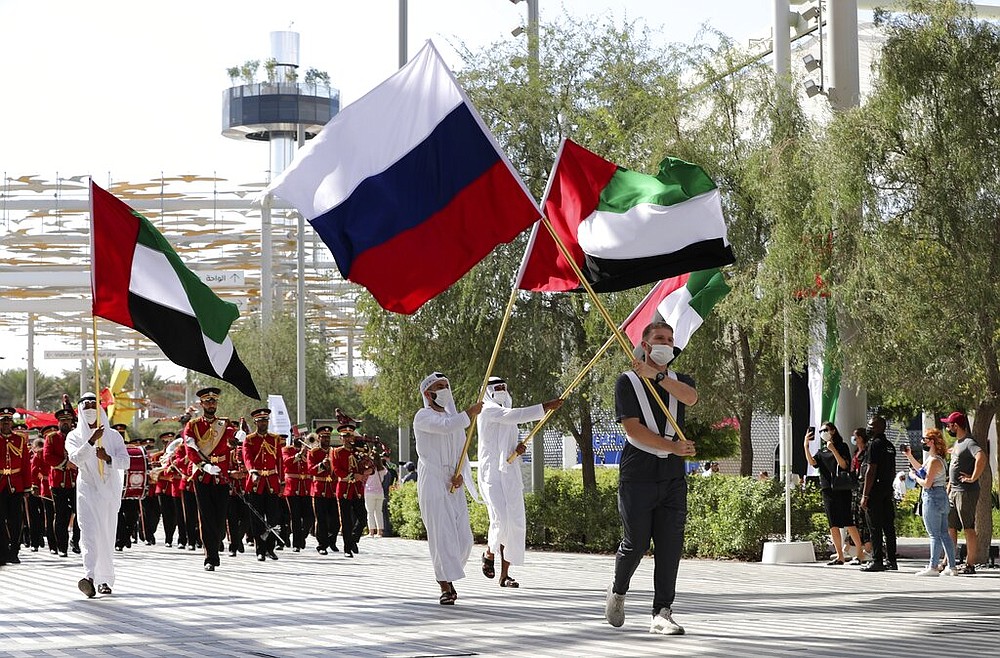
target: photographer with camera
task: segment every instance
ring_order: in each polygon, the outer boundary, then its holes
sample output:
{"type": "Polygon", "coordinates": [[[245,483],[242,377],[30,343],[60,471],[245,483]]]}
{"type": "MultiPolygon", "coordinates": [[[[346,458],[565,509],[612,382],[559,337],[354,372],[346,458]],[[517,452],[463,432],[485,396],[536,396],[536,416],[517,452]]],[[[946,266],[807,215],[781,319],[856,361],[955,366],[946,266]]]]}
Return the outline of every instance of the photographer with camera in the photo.
{"type": "Polygon", "coordinates": [[[823,504],[836,554],[827,564],[831,566],[845,564],[842,529],[845,528],[856,546],[861,545],[861,538],[852,516],[851,503],[853,483],[850,473],[850,449],[833,423],[828,422],[821,424],[819,432],[822,447],[813,455],[810,446],[814,436],[812,428],[807,431],[804,441],[804,449],[807,462],[818,470],[823,504]]]}
{"type": "Polygon", "coordinates": [[[910,449],[909,445],[904,445],[904,453],[911,465],[910,476],[921,488],[922,515],[930,540],[930,558],[927,568],[917,572],[916,576],[939,576],[937,567],[942,551],[947,555],[948,567],[940,575],[956,575],[956,566],[955,547],[948,534],[948,523],[949,505],[946,490],[947,475],[944,455],[948,449],[941,433],[938,429],[928,429],[921,440],[924,457],[923,463],[919,462],[910,449]]]}
{"type": "Polygon", "coordinates": [[[868,430],[869,442],[867,452],[867,468],[863,482],[862,496],[860,505],[867,515],[872,535],[873,561],[860,569],[865,572],[878,572],[898,569],[896,561],[895,504],[893,496],[893,481],[895,473],[895,463],[896,449],[886,437],[886,420],[877,415],[869,421],[868,430]]]}

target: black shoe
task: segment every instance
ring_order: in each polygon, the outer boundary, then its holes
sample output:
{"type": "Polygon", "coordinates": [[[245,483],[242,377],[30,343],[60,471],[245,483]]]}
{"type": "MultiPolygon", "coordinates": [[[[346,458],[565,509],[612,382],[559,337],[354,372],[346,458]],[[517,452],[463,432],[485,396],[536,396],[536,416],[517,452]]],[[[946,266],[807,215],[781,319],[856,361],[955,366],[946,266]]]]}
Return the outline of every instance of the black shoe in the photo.
{"type": "Polygon", "coordinates": [[[50,553],[54,555],[58,555],[58,550],[54,548],[52,548],[51,550],[50,548],[50,553]]]}
{"type": "Polygon", "coordinates": [[[80,554],[81,552],[79,545],[73,545],[71,551],[75,554],[80,554]]]}
{"type": "Polygon", "coordinates": [[[167,548],[171,548],[172,546],[172,542],[168,541],[164,543],[167,548]]]}
{"type": "Polygon", "coordinates": [[[112,593],[112,589],[106,584],[100,584],[97,588],[97,592],[103,595],[108,595],[112,593]]]}
{"type": "Polygon", "coordinates": [[[79,590],[87,596],[87,598],[92,598],[96,595],[96,590],[93,583],[93,580],[89,578],[83,578],[78,582],[78,586],[79,590]]]}
{"type": "Polygon", "coordinates": [[[121,546],[115,546],[115,549],[113,549],[117,552],[121,552],[123,551],[123,547],[121,546]]]}
{"type": "Polygon", "coordinates": [[[34,552],[38,552],[38,547],[33,547],[35,546],[31,547],[31,551],[34,552]]]}
{"type": "Polygon", "coordinates": [[[188,546],[188,548],[189,551],[194,551],[196,550],[196,546],[195,545],[192,545],[188,546]]]}
{"type": "Polygon", "coordinates": [[[859,571],[866,572],[882,572],[887,570],[885,566],[881,563],[876,562],[872,562],[868,564],[861,567],[859,571]]]}
{"type": "Polygon", "coordinates": [[[235,557],[237,556],[237,552],[234,550],[230,550],[229,552],[229,556],[231,557],[235,557]]]}
{"type": "Polygon", "coordinates": [[[284,546],[283,544],[279,544],[275,546],[275,550],[284,550],[284,546]]]}
{"type": "Polygon", "coordinates": [[[265,555],[261,554],[258,554],[256,557],[257,561],[262,562],[264,562],[266,559],[265,555]]]}
{"type": "Polygon", "coordinates": [[[186,546],[187,545],[183,543],[179,543],[177,547],[180,550],[185,550],[186,546]]]}
{"type": "Polygon", "coordinates": [[[339,550],[337,546],[336,545],[332,545],[329,549],[333,552],[339,552],[339,550]]]}
{"type": "Polygon", "coordinates": [[[207,571],[213,571],[215,570],[215,566],[211,564],[205,564],[204,566],[204,570],[207,571]]]}
{"type": "Polygon", "coordinates": [[[65,551],[63,551],[59,553],[60,557],[68,557],[68,553],[65,551]]]}
{"type": "Polygon", "coordinates": [[[295,547],[291,550],[294,552],[300,552],[301,549],[299,547],[295,547]]]}
{"type": "Polygon", "coordinates": [[[327,555],[328,553],[327,549],[319,547],[315,548],[319,554],[323,555],[327,555]]]}
{"type": "Polygon", "coordinates": [[[20,564],[21,562],[17,554],[12,554],[8,559],[8,563],[13,564],[20,564]]]}
{"type": "Polygon", "coordinates": [[[239,553],[243,553],[245,552],[245,548],[243,544],[238,544],[236,548],[236,549],[239,553]]]}
{"type": "Polygon", "coordinates": [[[889,570],[894,571],[898,571],[898,566],[896,562],[891,562],[886,565],[886,569],[889,570]]]}
{"type": "Polygon", "coordinates": [[[353,558],[354,557],[353,553],[349,550],[345,549],[345,557],[349,558],[353,558]]]}
{"type": "Polygon", "coordinates": [[[273,560],[278,560],[278,557],[273,550],[267,552],[267,557],[273,560]]]}

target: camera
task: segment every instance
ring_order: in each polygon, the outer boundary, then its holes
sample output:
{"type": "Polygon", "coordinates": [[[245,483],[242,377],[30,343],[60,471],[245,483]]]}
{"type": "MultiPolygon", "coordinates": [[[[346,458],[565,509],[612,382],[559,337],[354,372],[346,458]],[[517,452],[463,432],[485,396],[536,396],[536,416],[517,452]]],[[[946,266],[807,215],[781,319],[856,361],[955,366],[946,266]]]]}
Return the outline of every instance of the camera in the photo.
{"type": "Polygon", "coordinates": [[[910,443],[908,441],[906,442],[902,442],[898,445],[898,449],[902,452],[909,452],[911,449],[910,443]]]}

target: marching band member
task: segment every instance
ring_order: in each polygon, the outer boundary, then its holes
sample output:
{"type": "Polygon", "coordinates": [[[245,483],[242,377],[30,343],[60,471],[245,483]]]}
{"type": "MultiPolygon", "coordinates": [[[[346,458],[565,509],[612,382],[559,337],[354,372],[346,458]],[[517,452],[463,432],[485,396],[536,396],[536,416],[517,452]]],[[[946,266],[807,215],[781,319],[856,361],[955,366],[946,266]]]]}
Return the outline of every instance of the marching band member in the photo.
{"type": "Polygon", "coordinates": [[[306,441],[297,437],[292,439],[291,444],[283,448],[283,470],[285,481],[283,496],[289,512],[291,531],[292,552],[299,552],[305,548],[306,538],[314,522],[311,493],[312,479],[309,474],[308,453],[310,446],[318,444],[318,437],[311,433],[306,441]]]}
{"type": "Polygon", "coordinates": [[[50,467],[50,485],[55,513],[54,525],[55,547],[61,557],[67,557],[69,548],[75,553],[79,553],[80,530],[76,515],[76,484],[78,469],[69,459],[65,444],[66,437],[76,424],[76,417],[73,410],[64,407],[53,412],[58,424],[58,430],[46,433],[43,451],[44,459],[50,467]],[[72,540],[69,528],[72,520],[72,540]]]}
{"type": "Polygon", "coordinates": [[[41,546],[44,538],[51,551],[55,553],[55,542],[53,534],[54,520],[54,510],[49,482],[50,468],[44,460],[44,434],[56,428],[53,425],[41,429],[40,436],[32,440],[30,461],[31,481],[28,504],[30,539],[30,550],[36,553],[41,546]]]}
{"type": "Polygon", "coordinates": [[[358,552],[358,542],[362,533],[366,517],[364,502],[364,483],[366,478],[375,471],[370,458],[359,458],[356,442],[356,421],[338,411],[338,430],[343,444],[333,450],[332,461],[332,468],[337,479],[336,490],[340,508],[340,515],[345,556],[351,557],[358,552]]]}
{"type": "MultiPolygon", "coordinates": [[[[119,511],[116,535],[115,550],[120,552],[125,548],[131,548],[133,539],[138,525],[140,513],[139,500],[134,498],[123,498],[119,511]]],[[[128,426],[123,423],[116,423],[110,427],[117,431],[123,438],[127,446],[132,443],[132,439],[127,430],[128,426]]]]}
{"type": "Polygon", "coordinates": [[[164,446],[160,452],[154,454],[154,463],[159,474],[156,479],[154,494],[157,499],[165,535],[165,546],[171,548],[178,525],[178,519],[174,499],[172,493],[173,484],[180,476],[170,463],[172,453],[176,446],[170,446],[176,437],[176,433],[171,431],[161,433],[158,437],[164,446]]]}
{"type": "Polygon", "coordinates": [[[278,435],[268,432],[270,409],[261,408],[250,412],[257,430],[247,436],[243,444],[243,461],[248,472],[245,482],[245,490],[249,495],[249,503],[256,512],[250,519],[258,562],[267,559],[278,560],[274,550],[276,538],[272,529],[277,530],[281,523],[281,507],[280,492],[283,479],[282,439],[278,435]]]}
{"type": "MultiPolygon", "coordinates": [[[[248,475],[248,471],[242,459],[242,446],[233,438],[231,448],[234,453],[231,463],[230,478],[230,493],[227,511],[227,521],[229,541],[229,556],[234,557],[245,550],[244,543],[248,538],[248,532],[250,528],[250,512],[246,499],[245,486],[248,475]]],[[[253,537],[249,535],[249,544],[256,545],[253,537]]],[[[241,420],[241,430],[243,425],[241,420]]]]}
{"type": "Polygon", "coordinates": [[[308,471],[312,478],[312,493],[314,515],[316,520],[315,533],[318,543],[316,551],[324,556],[328,554],[327,548],[337,553],[336,538],[340,524],[335,484],[331,464],[330,438],[333,430],[333,426],[325,425],[317,428],[316,433],[319,438],[319,445],[308,452],[308,471]]]}
{"type": "Polygon", "coordinates": [[[238,430],[224,418],[217,418],[216,413],[221,389],[214,387],[207,387],[197,392],[203,411],[202,417],[190,420],[183,431],[188,459],[191,465],[198,508],[198,515],[205,555],[204,564],[205,571],[213,571],[220,566],[219,552],[226,529],[228,499],[230,494],[229,482],[231,463],[231,448],[233,441],[240,442],[245,436],[242,429],[238,430]]]}
{"type": "Polygon", "coordinates": [[[21,563],[18,556],[21,541],[25,496],[30,487],[30,456],[26,437],[13,429],[13,416],[17,411],[11,407],[2,407],[0,411],[0,565],[8,563],[21,563]]]}
{"type": "Polygon", "coordinates": [[[417,411],[413,423],[418,459],[418,498],[422,520],[427,530],[429,548],[436,578],[441,590],[439,604],[452,606],[458,597],[452,581],[465,577],[464,566],[472,550],[473,540],[464,486],[473,486],[470,463],[464,458],[465,430],[482,408],[482,402],[477,402],[461,412],[457,411],[448,380],[443,374],[436,372],[424,378],[419,387],[423,408],[417,411]],[[463,470],[456,475],[455,470],[461,456],[463,460],[463,470]]]}
{"type": "Polygon", "coordinates": [[[82,553],[85,575],[78,583],[79,589],[90,599],[97,593],[111,594],[115,579],[113,552],[117,515],[120,507],[123,487],[123,471],[129,467],[130,458],[121,435],[107,425],[107,418],[94,393],[85,393],[79,400],[78,413],[81,423],[66,437],[66,447],[70,459],[79,469],[77,484],[78,514],[81,531],[82,553]],[[95,581],[99,584],[95,591],[95,581]]]}

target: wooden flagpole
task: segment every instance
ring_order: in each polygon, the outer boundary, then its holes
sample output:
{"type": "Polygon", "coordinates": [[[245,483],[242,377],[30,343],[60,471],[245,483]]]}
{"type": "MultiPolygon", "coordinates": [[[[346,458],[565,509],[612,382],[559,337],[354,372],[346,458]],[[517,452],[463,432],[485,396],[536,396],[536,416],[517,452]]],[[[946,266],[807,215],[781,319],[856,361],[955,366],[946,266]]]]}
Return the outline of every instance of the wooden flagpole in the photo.
{"type": "MultiPolygon", "coordinates": [[[[494,366],[507,325],[517,296],[518,289],[516,283],[512,288],[511,294],[498,333],[491,357],[476,401],[481,401],[484,397],[491,373],[494,366]]],[[[468,429],[465,443],[456,466],[454,476],[457,477],[461,472],[476,426],[475,418],[470,418],[470,424],[468,429]]],[[[457,488],[451,484],[449,491],[453,494],[457,488]]]]}
{"type": "MultiPolygon", "coordinates": [[[[99,374],[98,347],[97,341],[98,337],[97,324],[97,316],[92,314],[93,330],[94,369],[95,393],[96,397],[98,425],[96,429],[101,429],[100,420],[100,397],[99,374]]],[[[104,476],[104,467],[105,463],[103,459],[99,459],[98,464],[99,475],[103,480],[104,476]]],[[[102,438],[99,437],[96,442],[96,448],[102,447],[102,438]]]]}
{"type": "MultiPolygon", "coordinates": [[[[633,358],[632,348],[620,329],[613,321],[609,313],[595,292],[559,236],[555,231],[547,217],[543,216],[541,220],[552,237],[563,256],[572,268],[598,310],[607,324],[613,330],[613,336],[629,358],[633,358]]],[[[685,436],[656,390],[656,385],[649,379],[642,377],[640,378],[651,393],[678,436],[682,440],[686,440],[685,436]]]]}

